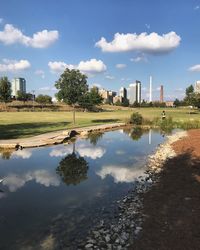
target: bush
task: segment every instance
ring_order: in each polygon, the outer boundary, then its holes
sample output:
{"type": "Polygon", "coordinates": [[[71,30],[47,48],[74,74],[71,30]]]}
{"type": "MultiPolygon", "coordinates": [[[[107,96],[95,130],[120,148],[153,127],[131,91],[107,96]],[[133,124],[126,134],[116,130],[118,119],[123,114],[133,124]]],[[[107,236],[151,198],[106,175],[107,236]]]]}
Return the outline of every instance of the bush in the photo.
{"type": "Polygon", "coordinates": [[[130,123],[136,125],[141,125],[143,120],[143,119],[142,115],[137,112],[136,112],[132,113],[132,114],[130,118],[130,123]]]}

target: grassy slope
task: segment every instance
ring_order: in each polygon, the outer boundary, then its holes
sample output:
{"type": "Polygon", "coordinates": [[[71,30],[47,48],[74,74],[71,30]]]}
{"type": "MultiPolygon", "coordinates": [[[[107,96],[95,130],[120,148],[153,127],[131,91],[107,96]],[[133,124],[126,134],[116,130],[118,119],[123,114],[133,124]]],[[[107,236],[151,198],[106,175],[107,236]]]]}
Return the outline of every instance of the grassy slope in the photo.
{"type": "MultiPolygon", "coordinates": [[[[52,131],[60,130],[73,127],[72,124],[72,112],[0,112],[0,139],[17,138],[22,137],[26,137],[52,131]]],[[[111,123],[115,122],[126,121],[130,116],[133,111],[137,111],[141,113],[144,118],[152,119],[155,117],[160,117],[163,109],[157,108],[137,108],[139,109],[125,110],[119,110],[103,112],[95,113],[80,112],[76,112],[76,127],[84,126],[100,124],[107,122],[111,123]]],[[[195,114],[189,114],[189,109],[166,109],[166,116],[171,116],[174,120],[181,121],[186,121],[192,119],[196,120],[200,120],[200,116],[198,112],[195,114]]]]}

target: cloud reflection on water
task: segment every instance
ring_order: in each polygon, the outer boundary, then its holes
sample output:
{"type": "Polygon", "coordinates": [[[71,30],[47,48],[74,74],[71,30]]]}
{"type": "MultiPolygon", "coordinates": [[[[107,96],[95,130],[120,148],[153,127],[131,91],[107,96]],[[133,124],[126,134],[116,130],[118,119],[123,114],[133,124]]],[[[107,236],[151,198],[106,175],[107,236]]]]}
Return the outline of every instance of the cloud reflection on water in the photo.
{"type": "Polygon", "coordinates": [[[111,176],[114,178],[114,182],[117,183],[122,182],[129,183],[135,181],[139,176],[144,175],[144,170],[143,166],[135,165],[131,167],[124,166],[120,165],[104,165],[101,170],[100,170],[95,173],[103,179],[110,175],[111,176]]]}
{"type": "Polygon", "coordinates": [[[21,175],[13,174],[9,174],[5,179],[3,183],[3,185],[7,186],[10,192],[14,192],[18,189],[22,187],[29,181],[34,180],[38,183],[47,187],[52,186],[58,186],[60,185],[60,181],[56,174],[50,172],[46,170],[38,170],[34,171],[31,171],[27,173],[25,173],[21,175]]]}

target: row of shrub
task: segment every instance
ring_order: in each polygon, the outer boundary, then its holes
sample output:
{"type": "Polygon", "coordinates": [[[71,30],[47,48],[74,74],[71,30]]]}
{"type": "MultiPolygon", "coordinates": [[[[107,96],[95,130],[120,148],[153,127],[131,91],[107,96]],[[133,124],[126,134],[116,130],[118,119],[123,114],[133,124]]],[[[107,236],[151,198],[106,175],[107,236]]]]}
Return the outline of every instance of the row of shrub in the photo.
{"type": "Polygon", "coordinates": [[[174,128],[186,129],[191,129],[200,128],[200,121],[198,120],[194,120],[182,121],[173,121],[172,117],[168,117],[164,119],[162,119],[159,117],[157,117],[152,120],[144,119],[140,113],[136,112],[133,112],[129,120],[129,123],[137,126],[140,125],[144,125],[155,126],[160,128],[163,130],[171,130],[174,128]]]}

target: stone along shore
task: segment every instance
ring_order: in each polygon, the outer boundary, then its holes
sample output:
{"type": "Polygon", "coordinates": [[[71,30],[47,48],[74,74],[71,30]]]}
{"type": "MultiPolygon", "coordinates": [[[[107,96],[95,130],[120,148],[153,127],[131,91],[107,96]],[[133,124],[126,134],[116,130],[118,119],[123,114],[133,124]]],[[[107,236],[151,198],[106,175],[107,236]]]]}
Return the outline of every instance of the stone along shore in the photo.
{"type": "Polygon", "coordinates": [[[167,137],[168,138],[163,144],[159,145],[154,154],[149,156],[146,163],[146,171],[143,176],[140,176],[135,182],[132,189],[128,193],[122,200],[117,201],[116,206],[116,210],[112,218],[107,219],[106,217],[97,224],[96,227],[91,230],[90,231],[86,240],[74,242],[67,249],[103,249],[101,250],[112,249],[121,250],[132,249],[133,246],[143,229],[143,224],[147,216],[143,212],[143,194],[147,193],[155,185],[159,182],[159,173],[162,172],[162,168],[164,164],[167,160],[176,156],[176,154],[172,147],[173,143],[183,138],[187,135],[187,132],[178,132],[173,135],[167,137]]]}

